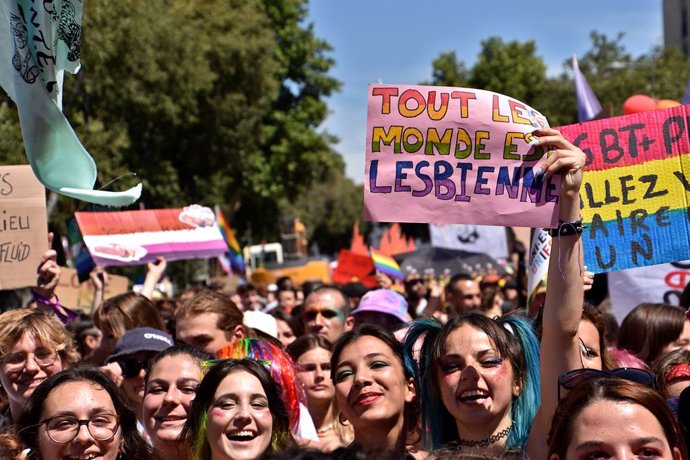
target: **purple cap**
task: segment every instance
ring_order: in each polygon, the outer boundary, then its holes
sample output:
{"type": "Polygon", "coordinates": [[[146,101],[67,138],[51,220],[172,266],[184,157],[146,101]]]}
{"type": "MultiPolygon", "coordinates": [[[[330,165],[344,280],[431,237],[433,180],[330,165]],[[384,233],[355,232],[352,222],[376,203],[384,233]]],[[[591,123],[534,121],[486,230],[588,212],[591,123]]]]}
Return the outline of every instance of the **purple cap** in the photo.
{"type": "Polygon", "coordinates": [[[380,289],[367,292],[362,298],[356,309],[352,311],[352,316],[362,312],[377,312],[391,315],[406,323],[413,320],[408,312],[408,305],[406,299],[401,295],[396,292],[389,289],[380,289]]]}

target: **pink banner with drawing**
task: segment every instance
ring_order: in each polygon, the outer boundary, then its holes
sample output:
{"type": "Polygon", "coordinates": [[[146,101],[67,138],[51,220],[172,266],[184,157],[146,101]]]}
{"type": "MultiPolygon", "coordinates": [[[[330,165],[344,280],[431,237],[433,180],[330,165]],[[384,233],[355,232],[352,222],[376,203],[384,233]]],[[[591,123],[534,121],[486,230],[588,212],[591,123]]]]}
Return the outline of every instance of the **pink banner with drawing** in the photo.
{"type": "Polygon", "coordinates": [[[364,216],[367,220],[383,222],[456,223],[535,227],[555,227],[558,219],[557,205],[560,176],[546,179],[534,173],[535,166],[544,155],[544,148],[530,145],[533,130],[548,125],[546,118],[536,110],[508,96],[481,90],[465,88],[374,84],[369,86],[368,103],[364,216]]]}
{"type": "Polygon", "coordinates": [[[209,208],[197,205],[192,205],[179,209],[161,209],[134,211],[108,212],[76,212],[75,216],[87,247],[96,264],[104,266],[125,265],[139,265],[153,261],[160,255],[170,260],[194,259],[215,257],[228,251],[228,247],[216,223],[214,211],[209,208]]]}

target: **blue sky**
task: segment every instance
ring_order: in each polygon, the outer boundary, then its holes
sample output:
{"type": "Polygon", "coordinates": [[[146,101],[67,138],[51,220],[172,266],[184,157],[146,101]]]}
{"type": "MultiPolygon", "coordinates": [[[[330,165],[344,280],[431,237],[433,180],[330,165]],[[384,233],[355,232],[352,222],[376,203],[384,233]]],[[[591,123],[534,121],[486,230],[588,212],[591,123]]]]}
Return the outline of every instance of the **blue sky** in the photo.
{"type": "MultiPolygon", "coordinates": [[[[431,63],[441,52],[452,51],[470,68],[475,61],[483,39],[497,35],[506,40],[535,40],[538,53],[548,66],[550,75],[560,74],[564,61],[574,54],[582,55],[591,47],[589,35],[593,29],[614,38],[618,32],[625,32],[623,43],[626,49],[636,57],[663,43],[662,0],[535,0],[528,2],[508,0],[309,0],[309,21],[313,23],[316,35],[330,43],[334,49],[330,55],[337,61],[330,74],[342,81],[342,91],[328,99],[330,114],[322,129],[341,138],[335,148],[345,159],[347,176],[359,183],[363,182],[367,100],[367,84],[381,81],[385,83],[414,84],[431,78],[431,63]]],[[[680,84],[684,85],[688,76],[682,76],[680,84]]]]}

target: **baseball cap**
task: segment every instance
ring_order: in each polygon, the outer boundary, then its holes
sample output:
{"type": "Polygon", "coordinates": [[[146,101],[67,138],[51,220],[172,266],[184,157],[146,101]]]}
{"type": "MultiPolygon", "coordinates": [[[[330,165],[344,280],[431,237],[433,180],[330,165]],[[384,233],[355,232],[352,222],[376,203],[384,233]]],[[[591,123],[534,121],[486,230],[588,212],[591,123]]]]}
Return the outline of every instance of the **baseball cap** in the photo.
{"type": "Polygon", "coordinates": [[[276,319],[272,316],[266,313],[259,311],[245,311],[243,317],[243,324],[248,327],[266,334],[274,338],[278,339],[278,329],[276,319]]]}
{"type": "Polygon", "coordinates": [[[130,355],[142,351],[160,352],[174,345],[174,342],[170,335],[160,330],[149,327],[139,327],[127,331],[117,342],[113,352],[107,359],[108,363],[115,361],[120,357],[130,355]]]}
{"type": "Polygon", "coordinates": [[[362,312],[377,312],[391,315],[406,323],[413,320],[408,312],[408,304],[404,297],[396,292],[389,289],[379,289],[368,292],[364,295],[356,309],[352,311],[352,316],[362,312]]]}

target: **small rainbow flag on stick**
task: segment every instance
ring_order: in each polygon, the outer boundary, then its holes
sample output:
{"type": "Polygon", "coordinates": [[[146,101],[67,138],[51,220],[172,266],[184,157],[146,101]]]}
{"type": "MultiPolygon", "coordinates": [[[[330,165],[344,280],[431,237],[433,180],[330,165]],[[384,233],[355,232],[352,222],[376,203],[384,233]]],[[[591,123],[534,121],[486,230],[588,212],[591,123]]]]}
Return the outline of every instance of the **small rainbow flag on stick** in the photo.
{"type": "Polygon", "coordinates": [[[233,231],[224,217],[219,207],[216,205],[215,210],[217,224],[229,248],[229,252],[226,253],[225,256],[220,256],[219,261],[228,274],[235,273],[243,275],[245,274],[245,266],[241,248],[235,236],[233,231]]]}
{"type": "Polygon", "coordinates": [[[387,275],[392,278],[403,280],[404,278],[403,274],[397,262],[391,257],[378,252],[372,248],[371,250],[371,257],[374,263],[375,268],[378,272],[383,273],[387,275]]]}

